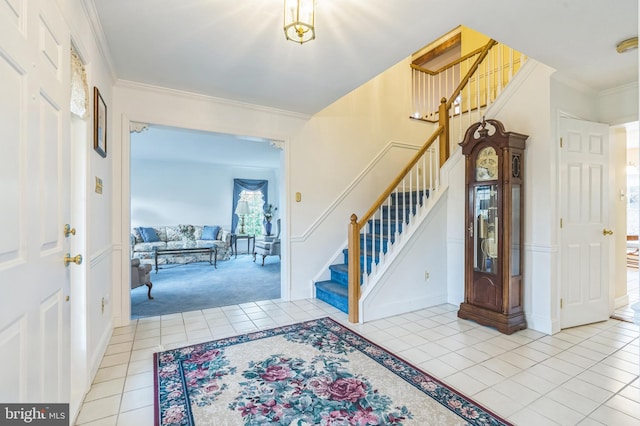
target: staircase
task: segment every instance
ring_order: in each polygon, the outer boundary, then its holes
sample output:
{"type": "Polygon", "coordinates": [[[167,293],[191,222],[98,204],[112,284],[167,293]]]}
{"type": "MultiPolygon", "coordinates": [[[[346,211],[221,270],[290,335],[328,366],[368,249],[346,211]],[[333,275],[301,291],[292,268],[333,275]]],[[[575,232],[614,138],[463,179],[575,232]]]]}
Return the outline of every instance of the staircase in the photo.
{"type": "MultiPolygon", "coordinates": [[[[416,215],[417,208],[424,205],[425,198],[429,197],[429,190],[422,190],[391,194],[390,202],[382,207],[382,219],[369,219],[366,232],[360,235],[360,270],[370,274],[374,266],[380,263],[381,256],[387,253],[391,246],[402,233],[404,225],[408,224],[411,217],[416,215]]],[[[348,314],[348,249],[343,249],[343,263],[334,264],[329,267],[330,273],[330,280],[315,282],[316,297],[348,314]]]]}
{"type": "Polygon", "coordinates": [[[486,45],[435,71],[431,71],[412,64],[414,104],[417,109],[411,118],[423,121],[434,127],[431,135],[404,168],[360,218],[352,213],[348,233],[348,248],[342,251],[343,262],[329,266],[331,279],[315,282],[316,297],[348,314],[349,321],[355,323],[361,321],[362,298],[367,298],[416,230],[442,195],[447,185],[440,182],[440,171],[457,145],[470,125],[483,119],[485,112],[524,64],[526,56],[490,39],[486,45]],[[448,99],[441,97],[441,90],[451,82],[456,86],[448,99]]]}

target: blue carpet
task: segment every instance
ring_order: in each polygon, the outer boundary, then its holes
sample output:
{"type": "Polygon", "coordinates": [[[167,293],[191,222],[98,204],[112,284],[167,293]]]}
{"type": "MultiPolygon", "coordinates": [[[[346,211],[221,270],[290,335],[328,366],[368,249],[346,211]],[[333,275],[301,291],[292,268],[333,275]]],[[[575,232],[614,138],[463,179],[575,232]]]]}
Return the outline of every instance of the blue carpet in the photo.
{"type": "Polygon", "coordinates": [[[150,276],[153,284],[151,295],[155,298],[150,301],[147,297],[147,286],[141,286],[131,291],[131,319],[176,313],[280,298],[280,259],[276,256],[266,257],[264,268],[259,257],[254,264],[252,256],[240,254],[237,258],[218,262],[217,269],[205,262],[182,265],[162,265],[167,269],[160,269],[157,274],[153,268],[150,276]]]}

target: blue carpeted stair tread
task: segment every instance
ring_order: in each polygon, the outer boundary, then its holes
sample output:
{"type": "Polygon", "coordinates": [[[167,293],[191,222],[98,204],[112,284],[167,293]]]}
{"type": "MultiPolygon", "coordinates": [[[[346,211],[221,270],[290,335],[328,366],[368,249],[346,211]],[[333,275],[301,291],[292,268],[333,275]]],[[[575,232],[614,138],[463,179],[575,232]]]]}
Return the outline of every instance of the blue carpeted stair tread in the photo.
{"type": "Polygon", "coordinates": [[[331,280],[317,282],[315,285],[316,287],[316,297],[335,307],[343,312],[348,313],[348,289],[343,285],[331,280]]]}
{"type": "MultiPolygon", "coordinates": [[[[409,222],[409,217],[416,214],[418,206],[422,206],[429,195],[429,190],[408,191],[391,194],[391,204],[381,207],[381,217],[369,220],[366,233],[360,235],[360,268],[363,272],[366,264],[366,272],[370,273],[373,263],[379,264],[381,252],[386,254],[389,248],[389,243],[393,244],[396,238],[396,233],[402,233],[404,224],[409,222]]],[[[343,249],[344,264],[330,264],[331,280],[315,282],[316,292],[316,297],[348,314],[348,249],[343,249]]]]}

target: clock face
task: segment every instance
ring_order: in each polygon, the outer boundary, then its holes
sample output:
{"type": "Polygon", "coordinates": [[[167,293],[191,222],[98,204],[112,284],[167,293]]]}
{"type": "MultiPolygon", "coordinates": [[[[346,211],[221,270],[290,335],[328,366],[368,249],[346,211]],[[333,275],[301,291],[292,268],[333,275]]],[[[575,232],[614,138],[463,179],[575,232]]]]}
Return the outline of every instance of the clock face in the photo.
{"type": "Polygon", "coordinates": [[[496,180],[498,177],[498,155],[493,147],[484,147],[478,154],[476,160],[476,180],[479,181],[496,180]]]}

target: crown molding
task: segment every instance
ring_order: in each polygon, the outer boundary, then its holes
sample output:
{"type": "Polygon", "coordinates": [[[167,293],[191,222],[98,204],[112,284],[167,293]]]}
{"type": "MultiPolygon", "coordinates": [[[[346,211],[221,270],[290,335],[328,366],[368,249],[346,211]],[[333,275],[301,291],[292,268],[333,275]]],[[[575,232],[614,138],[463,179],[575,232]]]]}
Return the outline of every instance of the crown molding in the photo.
{"type": "Polygon", "coordinates": [[[613,94],[622,93],[624,93],[630,90],[638,90],[638,81],[634,81],[614,88],[608,89],[605,90],[598,93],[598,96],[605,96],[613,94]]]}
{"type": "Polygon", "coordinates": [[[89,25],[93,34],[98,50],[106,65],[113,81],[117,81],[117,74],[111,58],[112,58],[101,23],[98,16],[97,10],[95,6],[95,0],[82,0],[81,2],[82,8],[89,22],[89,25]]]}
{"type": "Polygon", "coordinates": [[[312,117],[309,115],[260,105],[247,103],[223,98],[175,89],[168,88],[144,83],[136,82],[128,80],[118,79],[115,84],[116,87],[138,90],[159,94],[174,96],[212,103],[224,106],[240,108],[295,118],[307,121],[312,117]]]}

